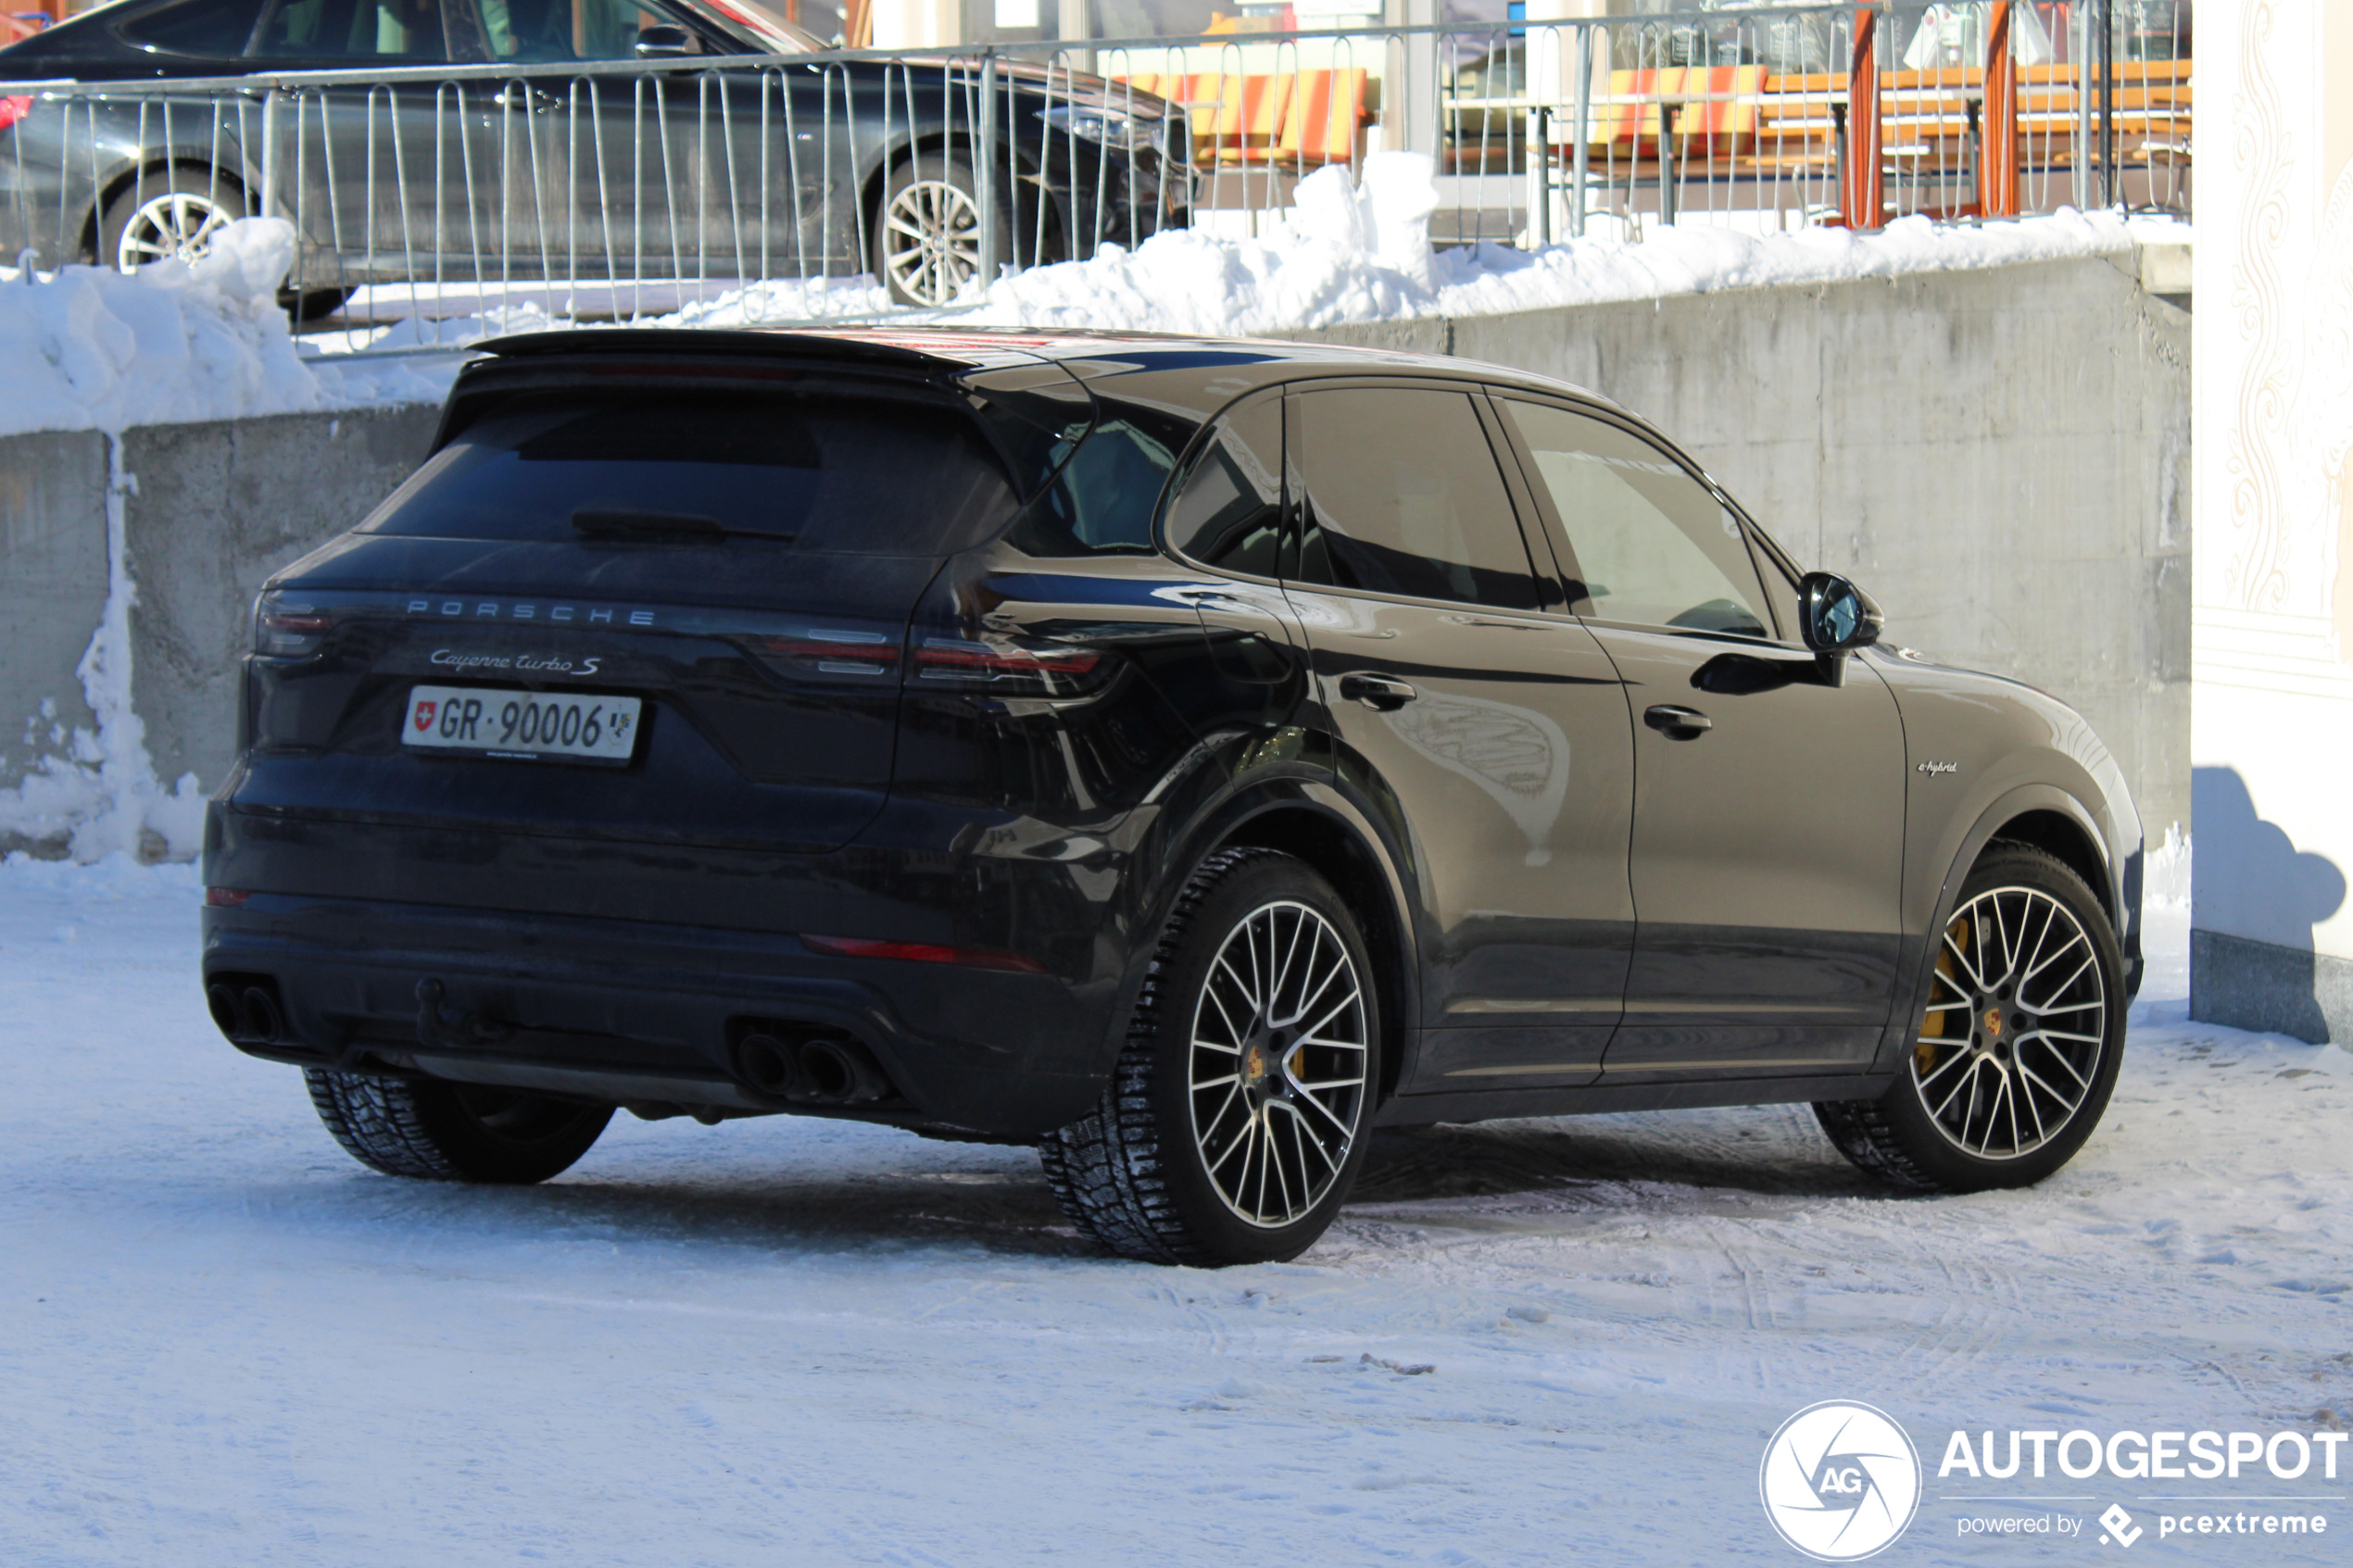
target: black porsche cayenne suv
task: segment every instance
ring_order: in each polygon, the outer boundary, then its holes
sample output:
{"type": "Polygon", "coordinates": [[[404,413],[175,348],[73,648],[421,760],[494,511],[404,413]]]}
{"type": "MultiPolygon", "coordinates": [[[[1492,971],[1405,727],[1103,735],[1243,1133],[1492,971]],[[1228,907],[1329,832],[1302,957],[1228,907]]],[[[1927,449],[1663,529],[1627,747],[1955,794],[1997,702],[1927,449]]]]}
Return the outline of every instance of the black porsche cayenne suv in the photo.
{"type": "Polygon", "coordinates": [[[459,376],[429,460],[363,523],[274,577],[257,604],[238,764],[210,808],[203,969],[213,1017],[242,1050],[302,1066],[325,1124],[358,1160],[396,1175],[530,1183],[576,1161],[613,1114],[852,1116],[943,1136],[1032,1143],[1071,1218],[1121,1254],[1205,1263],[1293,1257],[1332,1221],[1378,1126],[1708,1104],[1810,1101],[1840,1148],[1900,1186],[1957,1191],[2036,1181],[2073,1155],[2110,1096],[2137,978],[2140,828],[2116,765],[2081,718],[2041,692],[1877,644],[1880,612],[1852,583],[1798,568],[1685,456],[1607,401],[1541,379],[1455,360],[1272,343],[878,330],[834,333],[584,332],[502,340],[459,376]]]}

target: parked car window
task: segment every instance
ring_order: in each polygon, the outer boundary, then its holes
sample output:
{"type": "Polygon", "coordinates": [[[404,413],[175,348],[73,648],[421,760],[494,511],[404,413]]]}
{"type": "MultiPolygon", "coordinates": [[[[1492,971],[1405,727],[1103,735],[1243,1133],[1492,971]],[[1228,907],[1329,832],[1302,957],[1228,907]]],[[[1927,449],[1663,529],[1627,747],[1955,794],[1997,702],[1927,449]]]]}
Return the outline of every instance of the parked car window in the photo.
{"type": "Polygon", "coordinates": [[[477,0],[493,57],[521,63],[633,59],[639,33],[648,26],[691,26],[686,19],[659,7],[642,6],[630,0],[477,0]]]}
{"type": "Polygon", "coordinates": [[[453,58],[446,31],[443,0],[282,0],[262,22],[250,53],[263,58],[299,59],[398,60],[410,63],[441,63],[453,58]]]}
{"type": "Polygon", "coordinates": [[[1535,583],[1509,497],[1470,396],[1458,393],[1410,388],[1353,388],[1309,392],[1297,398],[1298,468],[1308,492],[1296,579],[1303,583],[1519,609],[1536,608],[1535,583]]]}
{"type": "Polygon", "coordinates": [[[379,534],[547,542],[605,538],[627,547],[631,532],[694,543],[696,519],[740,533],[789,540],[801,550],[882,555],[932,555],[965,548],[1002,528],[1016,503],[1001,467],[971,420],[952,409],[861,401],[834,395],[819,400],[638,394],[596,399],[531,399],[484,416],[435,456],[361,527],[379,534]]]}
{"type": "Polygon", "coordinates": [[[262,8],[263,0],[180,0],[125,20],[117,28],[120,36],[134,44],[188,56],[227,59],[245,55],[262,8]]]}
{"type": "Polygon", "coordinates": [[[1553,406],[1505,399],[1501,402],[1521,434],[1565,530],[1594,615],[1601,620],[1769,636],[1764,595],[1738,521],[1691,472],[1663,450],[1613,423],[1553,406]]]}
{"type": "Polygon", "coordinates": [[[1277,574],[1281,530],[1281,397],[1270,395],[1225,417],[1214,440],[1194,466],[1168,513],[1168,544],[1193,561],[1239,572],[1268,577],[1277,574]]]}

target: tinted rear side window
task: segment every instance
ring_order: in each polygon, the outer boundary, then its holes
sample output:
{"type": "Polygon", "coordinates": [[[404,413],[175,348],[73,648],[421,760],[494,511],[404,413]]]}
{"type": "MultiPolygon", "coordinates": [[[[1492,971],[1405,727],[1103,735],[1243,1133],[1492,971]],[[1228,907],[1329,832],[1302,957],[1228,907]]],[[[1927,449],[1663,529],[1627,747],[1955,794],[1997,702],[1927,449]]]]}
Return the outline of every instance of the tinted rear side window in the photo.
{"type": "Polygon", "coordinates": [[[376,533],[525,541],[562,541],[581,536],[573,515],[648,514],[707,519],[730,532],[787,540],[804,551],[925,556],[961,550],[990,535],[1011,517],[1015,499],[997,458],[967,418],[953,409],[837,398],[672,395],[535,402],[492,413],[463,431],[362,527],[376,533]]]}
{"type": "Polygon", "coordinates": [[[1470,396],[1458,393],[1406,388],[1357,388],[1309,392],[1295,398],[1300,469],[1309,496],[1297,576],[1302,583],[1510,608],[1533,609],[1537,602],[1534,581],[1512,504],[1470,396]]]}
{"type": "Polygon", "coordinates": [[[1266,397],[1225,418],[1211,447],[1199,458],[1169,511],[1166,533],[1171,546],[1189,558],[1222,569],[1268,577],[1277,575],[1281,523],[1281,397],[1266,397]]]}

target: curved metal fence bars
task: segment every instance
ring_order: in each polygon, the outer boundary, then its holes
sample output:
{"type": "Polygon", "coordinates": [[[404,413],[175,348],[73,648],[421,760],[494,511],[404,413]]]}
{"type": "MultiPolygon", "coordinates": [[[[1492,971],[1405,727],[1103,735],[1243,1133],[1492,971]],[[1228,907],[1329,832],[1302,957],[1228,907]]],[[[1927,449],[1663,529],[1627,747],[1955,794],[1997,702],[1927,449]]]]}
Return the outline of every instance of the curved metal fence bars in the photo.
{"type": "Polygon", "coordinates": [[[2192,39],[2183,0],[1976,0],[1861,6],[1742,5],[1676,14],[1008,44],[942,50],[280,73],[187,81],[0,83],[0,252],[42,267],[170,255],[230,215],[270,212],[291,220],[299,240],[287,298],[385,319],[474,315],[489,305],[532,305],[554,316],[638,320],[760,280],[899,277],[887,304],[870,287],[786,291],[788,315],[873,314],[910,302],[950,304],[980,277],[1138,244],[1168,227],[1252,234],[1290,207],[1301,180],[1385,148],[1428,153],[1440,180],[1434,241],[1533,246],[1573,236],[1697,221],[1770,232],[1826,222],[1871,229],[1906,215],[1969,221],[2074,207],[2191,208],[2192,39]]]}

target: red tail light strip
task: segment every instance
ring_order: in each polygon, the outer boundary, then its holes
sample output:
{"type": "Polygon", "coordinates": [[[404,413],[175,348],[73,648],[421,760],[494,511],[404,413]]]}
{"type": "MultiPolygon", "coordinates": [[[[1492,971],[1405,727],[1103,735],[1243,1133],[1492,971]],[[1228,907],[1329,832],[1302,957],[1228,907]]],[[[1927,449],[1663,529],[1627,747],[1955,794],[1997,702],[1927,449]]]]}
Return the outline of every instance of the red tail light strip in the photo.
{"type": "Polygon", "coordinates": [[[1041,650],[991,647],[981,645],[934,639],[926,642],[917,652],[917,665],[924,673],[946,676],[978,675],[986,678],[999,676],[1083,675],[1094,670],[1103,658],[1100,652],[1082,648],[1041,650]]]}
{"type": "Polygon", "coordinates": [[[1045,966],[1023,955],[994,950],[960,947],[944,945],[803,935],[800,941],[813,949],[835,956],[900,960],[1015,972],[1046,973],[1045,966]]]}

